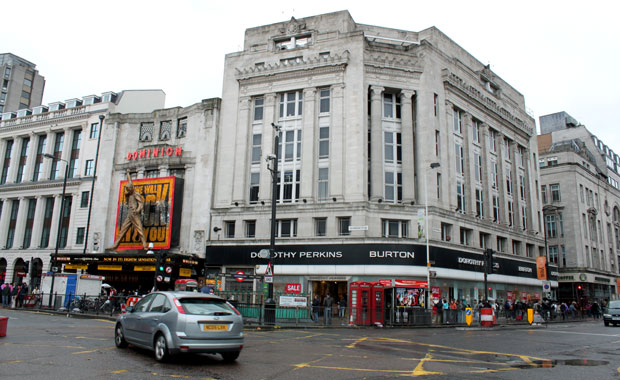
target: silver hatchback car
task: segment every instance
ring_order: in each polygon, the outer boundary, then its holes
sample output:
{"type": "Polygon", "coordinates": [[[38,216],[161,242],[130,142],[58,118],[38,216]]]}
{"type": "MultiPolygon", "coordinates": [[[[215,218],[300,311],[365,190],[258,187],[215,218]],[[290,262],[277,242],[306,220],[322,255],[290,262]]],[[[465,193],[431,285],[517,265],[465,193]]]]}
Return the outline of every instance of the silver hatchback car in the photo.
{"type": "Polygon", "coordinates": [[[172,355],[180,353],[219,353],[225,361],[233,361],[237,359],[243,347],[244,339],[243,322],[241,314],[226,300],[213,295],[191,292],[153,292],[144,297],[133,307],[128,307],[127,312],[118,316],[115,328],[115,343],[118,348],[124,348],[131,344],[154,351],[156,360],[164,361],[172,355]]]}

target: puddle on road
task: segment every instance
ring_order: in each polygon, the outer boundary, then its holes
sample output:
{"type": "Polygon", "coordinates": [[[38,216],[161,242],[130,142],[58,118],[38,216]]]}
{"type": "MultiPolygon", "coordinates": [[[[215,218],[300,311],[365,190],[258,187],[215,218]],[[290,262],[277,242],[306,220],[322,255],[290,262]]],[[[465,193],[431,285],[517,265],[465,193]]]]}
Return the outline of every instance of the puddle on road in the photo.
{"type": "Polygon", "coordinates": [[[511,367],[516,368],[524,369],[531,368],[552,368],[558,365],[579,366],[583,366],[588,367],[606,365],[610,363],[608,361],[598,360],[574,359],[570,359],[568,360],[535,360],[528,363],[516,363],[511,365],[511,367]]]}

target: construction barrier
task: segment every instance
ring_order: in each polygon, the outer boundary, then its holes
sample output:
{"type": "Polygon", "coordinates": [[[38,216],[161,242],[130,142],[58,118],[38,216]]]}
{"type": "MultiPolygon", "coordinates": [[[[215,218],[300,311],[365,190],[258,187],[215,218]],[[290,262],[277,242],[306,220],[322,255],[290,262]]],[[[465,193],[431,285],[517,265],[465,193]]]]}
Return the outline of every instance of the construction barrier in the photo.
{"type": "Polygon", "coordinates": [[[0,337],[5,337],[7,333],[8,321],[9,318],[7,317],[0,317],[0,337]]]}
{"type": "Polygon", "coordinates": [[[494,322],[493,308],[481,308],[480,311],[481,322],[481,326],[486,327],[492,327],[494,322]]]}

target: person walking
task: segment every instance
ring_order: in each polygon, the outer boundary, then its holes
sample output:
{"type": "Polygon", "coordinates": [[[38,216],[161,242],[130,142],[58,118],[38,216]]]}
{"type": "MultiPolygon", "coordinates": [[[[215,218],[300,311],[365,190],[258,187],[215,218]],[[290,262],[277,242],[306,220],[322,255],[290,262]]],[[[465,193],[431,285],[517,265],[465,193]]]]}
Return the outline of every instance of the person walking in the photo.
{"type": "Polygon", "coordinates": [[[333,299],[328,292],[323,302],[324,310],[324,323],[325,325],[330,324],[331,326],[333,299]]]}
{"type": "MultiPolygon", "coordinates": [[[[347,303],[346,296],[341,296],[341,297],[338,303],[339,317],[339,318],[343,319],[346,317],[347,303]]],[[[341,324],[344,324],[343,320],[342,322],[341,320],[341,324]]]]}
{"type": "Polygon", "coordinates": [[[10,304],[10,297],[12,289],[11,285],[7,283],[6,283],[2,285],[2,305],[4,308],[8,308],[10,304]]]}
{"type": "Polygon", "coordinates": [[[13,308],[17,307],[16,306],[16,301],[17,295],[19,291],[18,285],[19,284],[15,283],[12,288],[11,293],[10,307],[13,308]]]}
{"type": "Polygon", "coordinates": [[[319,319],[320,303],[321,305],[320,299],[318,295],[315,295],[312,301],[312,308],[311,312],[312,314],[312,318],[315,324],[319,324],[319,319]]]}

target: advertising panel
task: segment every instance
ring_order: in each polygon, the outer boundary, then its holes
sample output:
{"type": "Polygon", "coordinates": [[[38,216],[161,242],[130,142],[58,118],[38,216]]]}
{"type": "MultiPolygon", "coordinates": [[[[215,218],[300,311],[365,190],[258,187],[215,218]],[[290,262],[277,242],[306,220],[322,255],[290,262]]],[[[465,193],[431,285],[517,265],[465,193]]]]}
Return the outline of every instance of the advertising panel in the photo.
{"type": "MultiPolygon", "coordinates": [[[[180,228],[180,219],[182,208],[182,194],[183,180],[175,177],[136,179],[132,181],[136,192],[142,195],[144,202],[141,219],[147,243],[153,243],[153,249],[168,249],[178,245],[178,240],[180,228]]],[[[116,224],[115,229],[115,242],[118,237],[119,231],[128,214],[128,206],[125,200],[125,187],[129,181],[121,181],[119,192],[116,224]]],[[[139,233],[133,225],[125,234],[120,243],[118,249],[142,249],[139,233]]]]}

